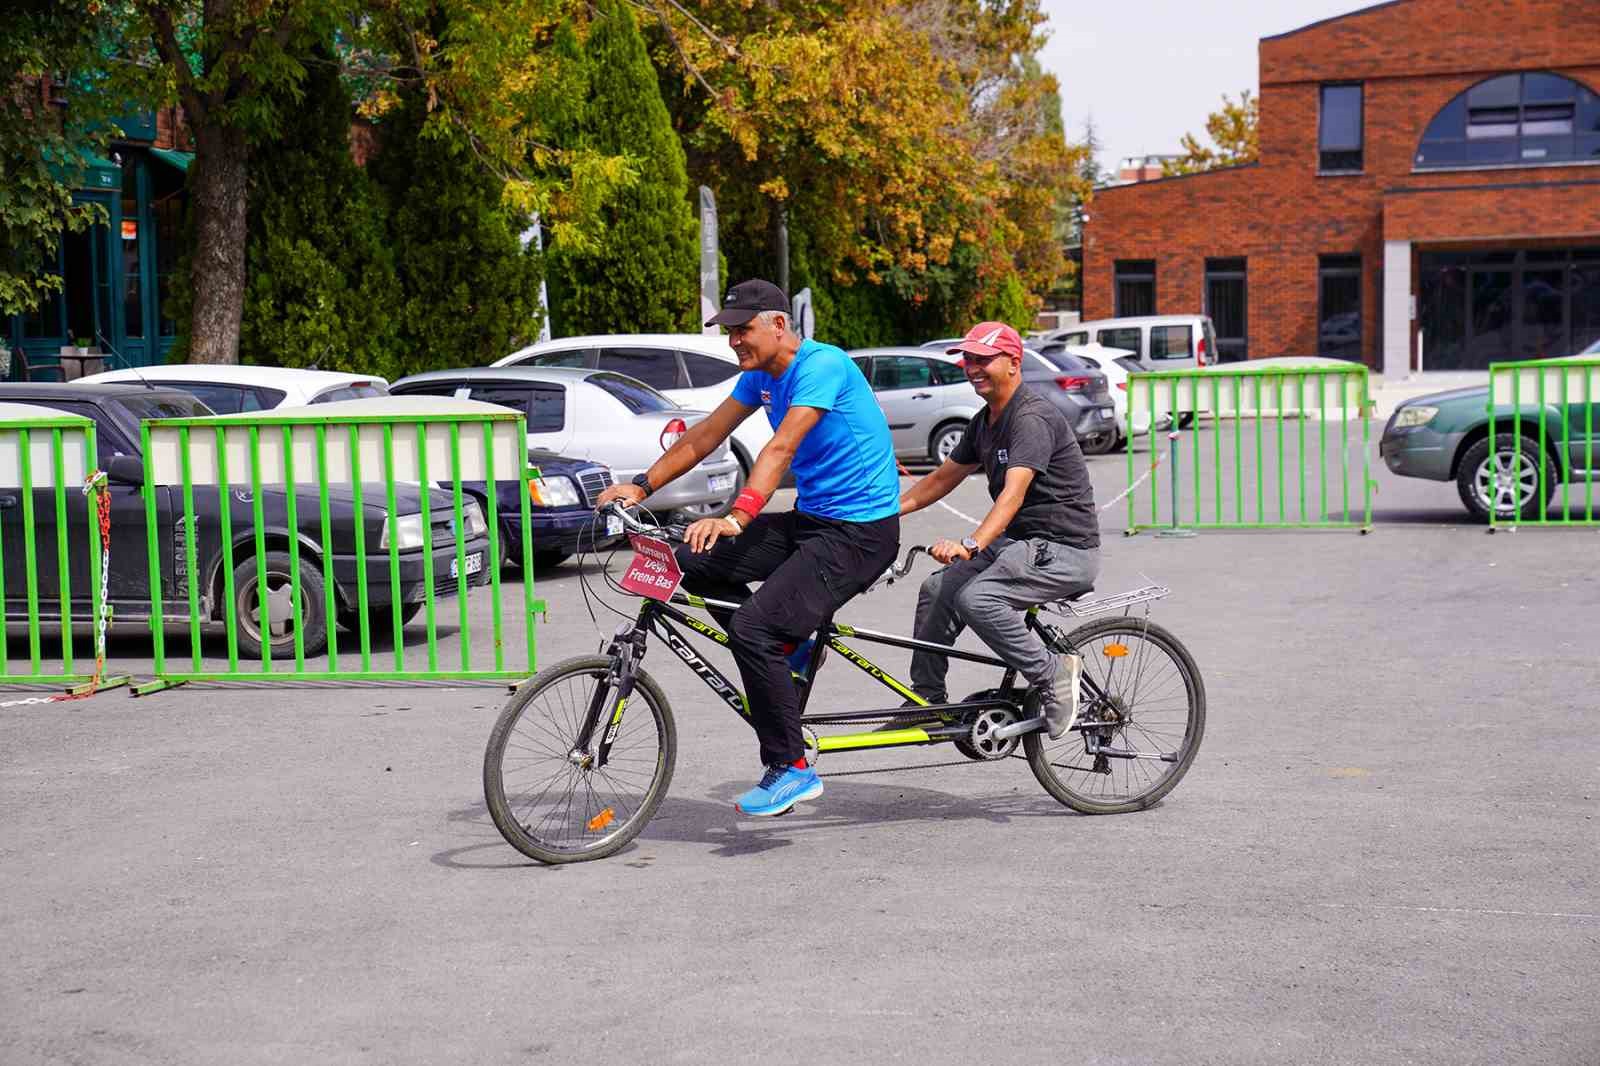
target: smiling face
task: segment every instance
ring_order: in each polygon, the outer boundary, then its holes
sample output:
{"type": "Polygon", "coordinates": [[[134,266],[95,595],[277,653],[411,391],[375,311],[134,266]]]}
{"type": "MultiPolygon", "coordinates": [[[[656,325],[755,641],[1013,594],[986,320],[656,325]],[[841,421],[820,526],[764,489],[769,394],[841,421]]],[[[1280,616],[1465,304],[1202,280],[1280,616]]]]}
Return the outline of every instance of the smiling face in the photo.
{"type": "Polygon", "coordinates": [[[1003,391],[1007,385],[1014,382],[1019,373],[1020,360],[1004,353],[987,356],[963,353],[964,369],[967,378],[979,396],[987,398],[998,390],[1003,391]]]}
{"type": "Polygon", "coordinates": [[[729,344],[737,357],[741,372],[766,368],[778,356],[782,348],[782,340],[787,331],[787,318],[779,314],[768,316],[757,315],[744,324],[729,326],[729,344]],[[763,317],[769,317],[771,321],[763,321],[763,317]]]}

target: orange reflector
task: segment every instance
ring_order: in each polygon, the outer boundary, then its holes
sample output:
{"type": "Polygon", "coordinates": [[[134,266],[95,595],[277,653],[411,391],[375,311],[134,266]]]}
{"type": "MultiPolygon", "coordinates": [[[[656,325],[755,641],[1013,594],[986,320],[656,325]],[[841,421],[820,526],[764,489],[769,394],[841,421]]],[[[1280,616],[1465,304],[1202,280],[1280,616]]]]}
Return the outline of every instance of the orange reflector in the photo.
{"type": "Polygon", "coordinates": [[[1120,658],[1128,655],[1128,647],[1120,643],[1115,643],[1104,646],[1103,653],[1107,658],[1120,658]]]}
{"type": "Polygon", "coordinates": [[[587,823],[587,828],[591,831],[597,831],[602,829],[609,825],[614,819],[614,809],[608,806],[592,818],[587,823]]]}

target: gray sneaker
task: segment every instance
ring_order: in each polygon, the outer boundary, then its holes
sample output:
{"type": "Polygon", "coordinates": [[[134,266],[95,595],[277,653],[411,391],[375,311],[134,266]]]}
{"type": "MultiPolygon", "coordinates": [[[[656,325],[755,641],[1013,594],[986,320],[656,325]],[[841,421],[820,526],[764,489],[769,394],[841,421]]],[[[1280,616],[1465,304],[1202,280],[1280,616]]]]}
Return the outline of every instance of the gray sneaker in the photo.
{"type": "Polygon", "coordinates": [[[1077,720],[1079,711],[1079,691],[1082,669],[1082,658],[1076,654],[1059,657],[1055,679],[1052,685],[1040,690],[1040,710],[1045,718],[1048,735],[1053,740],[1058,739],[1071,729],[1077,720]]]}

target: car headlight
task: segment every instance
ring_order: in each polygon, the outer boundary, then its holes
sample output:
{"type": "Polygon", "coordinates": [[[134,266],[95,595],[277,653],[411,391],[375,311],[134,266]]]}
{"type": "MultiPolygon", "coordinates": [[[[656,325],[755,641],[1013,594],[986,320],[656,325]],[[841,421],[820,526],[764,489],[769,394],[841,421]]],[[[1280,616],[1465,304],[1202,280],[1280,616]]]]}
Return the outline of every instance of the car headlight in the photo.
{"type": "Polygon", "coordinates": [[[1437,407],[1419,405],[1400,408],[1395,420],[1395,428],[1404,428],[1421,426],[1431,422],[1438,412],[1437,407]]]}
{"type": "Polygon", "coordinates": [[[392,539],[399,550],[407,550],[422,547],[424,542],[423,535],[423,516],[419,513],[390,518],[386,517],[379,545],[379,549],[389,549],[392,539]]]}
{"type": "Polygon", "coordinates": [[[471,537],[487,534],[487,524],[481,507],[475,499],[468,499],[463,502],[463,513],[467,535],[471,537]]]}
{"type": "Polygon", "coordinates": [[[582,502],[575,484],[570,478],[562,476],[531,478],[530,485],[530,500],[535,506],[554,507],[577,506],[582,502]]]}

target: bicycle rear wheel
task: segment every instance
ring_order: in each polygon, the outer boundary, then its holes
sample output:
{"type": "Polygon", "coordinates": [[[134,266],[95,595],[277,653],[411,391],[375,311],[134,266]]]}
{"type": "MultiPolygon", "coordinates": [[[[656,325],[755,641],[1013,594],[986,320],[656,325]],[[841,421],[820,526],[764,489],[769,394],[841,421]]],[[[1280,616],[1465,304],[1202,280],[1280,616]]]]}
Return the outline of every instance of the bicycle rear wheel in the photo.
{"type": "Polygon", "coordinates": [[[567,660],[541,672],[511,698],[496,721],[484,758],[484,792],[491,819],[509,844],[533,859],[554,864],[592,860],[611,856],[632,841],[652,817],[669,787],[675,761],[676,741],[675,726],[667,700],[651,677],[639,670],[605,766],[597,766],[593,757],[615,703],[613,692],[603,693],[602,720],[587,753],[574,753],[583,720],[598,687],[609,687],[610,658],[594,656],[567,660]]]}
{"type": "Polygon", "coordinates": [[[1025,735],[1024,745],[1029,765],[1045,789],[1064,805],[1085,814],[1124,813],[1148,808],[1168,793],[1186,773],[1200,744],[1205,724],[1205,692],[1198,668],[1184,646],[1166,629],[1137,618],[1121,617],[1093,621],[1071,632],[1066,639],[1085,663],[1079,720],[1074,729],[1053,742],[1042,730],[1025,735]],[[1101,750],[1091,755],[1091,743],[1101,750]]]}

